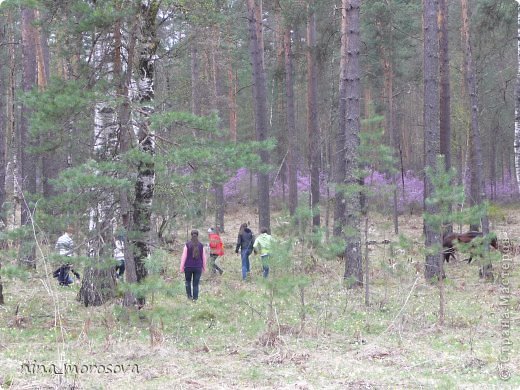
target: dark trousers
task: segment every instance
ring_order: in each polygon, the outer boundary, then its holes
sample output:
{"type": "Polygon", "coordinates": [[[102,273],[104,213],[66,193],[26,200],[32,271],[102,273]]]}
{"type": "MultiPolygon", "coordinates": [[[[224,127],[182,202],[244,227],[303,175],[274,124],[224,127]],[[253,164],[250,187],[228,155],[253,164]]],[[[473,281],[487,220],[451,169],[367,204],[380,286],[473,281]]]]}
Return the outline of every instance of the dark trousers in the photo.
{"type": "Polygon", "coordinates": [[[185,284],[187,296],[190,299],[197,300],[199,293],[199,284],[202,272],[202,269],[198,268],[185,268],[185,284]]]}
{"type": "Polygon", "coordinates": [[[115,268],[116,274],[116,275],[118,278],[122,276],[124,274],[125,270],[125,260],[118,260],[118,266],[117,264],[115,268]]]}
{"type": "Polygon", "coordinates": [[[58,277],[58,281],[60,285],[68,286],[69,285],[73,283],[73,279],[70,275],[70,267],[66,266],[61,266],[59,270],[58,277]]]}
{"type": "Polygon", "coordinates": [[[217,270],[221,275],[223,272],[223,271],[216,263],[216,261],[219,256],[215,254],[210,254],[210,264],[212,269],[212,273],[215,274],[217,270]]]}

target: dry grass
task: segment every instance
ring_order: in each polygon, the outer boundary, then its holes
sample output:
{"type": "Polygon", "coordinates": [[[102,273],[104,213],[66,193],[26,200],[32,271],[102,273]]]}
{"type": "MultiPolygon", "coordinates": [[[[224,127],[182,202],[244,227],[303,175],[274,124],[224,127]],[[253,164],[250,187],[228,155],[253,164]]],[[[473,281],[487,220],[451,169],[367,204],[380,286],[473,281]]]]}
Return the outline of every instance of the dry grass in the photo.
{"type": "MultiPolygon", "coordinates": [[[[306,289],[306,318],[302,329],[299,314],[299,297],[297,292],[275,299],[275,322],[267,326],[267,302],[256,258],[252,258],[256,266],[253,281],[245,284],[240,280],[239,257],[232,252],[240,222],[251,221],[253,230],[257,233],[256,216],[241,211],[226,217],[227,231],[222,235],[227,245],[223,266],[226,271],[222,278],[203,279],[200,301],[195,304],[184,300],[181,277],[175,271],[179,254],[174,254],[165,279],[179,288],[174,296],[159,296],[140,314],[123,312],[116,301],[102,308],[82,308],[75,299],[78,286],[68,289],[51,286],[53,294],[48,294],[39,279],[46,279],[41,270],[32,276],[31,283],[17,280],[5,282],[6,304],[0,309],[0,383],[5,388],[19,389],[50,388],[84,389],[97,388],[124,389],[192,388],[203,389],[378,389],[455,388],[520,388],[520,356],[513,352],[507,365],[514,377],[505,382],[497,377],[498,361],[505,337],[501,327],[501,319],[507,308],[511,317],[511,339],[517,351],[519,342],[520,278],[518,254],[513,259],[514,268],[509,278],[511,300],[507,306],[501,305],[502,286],[498,280],[491,284],[478,279],[478,267],[460,262],[450,263],[447,267],[446,297],[447,303],[446,323],[442,328],[437,325],[438,289],[423,280],[422,270],[417,274],[417,264],[421,264],[420,237],[423,222],[416,216],[400,218],[402,232],[417,243],[411,250],[391,252],[388,244],[371,245],[371,307],[364,307],[363,292],[344,289],[341,282],[342,264],[338,261],[317,261],[306,289]],[[62,367],[64,363],[82,366],[90,365],[120,367],[118,373],[68,373],[64,375],[42,372],[52,364],[62,367]],[[55,297],[59,297],[59,306],[55,316],[55,297]]],[[[370,225],[369,239],[380,242],[384,240],[397,241],[389,221],[377,216],[370,225]]],[[[499,237],[517,238],[520,234],[516,209],[507,220],[493,226],[499,237]]],[[[282,217],[274,217],[275,223],[282,223],[282,217]]]]}

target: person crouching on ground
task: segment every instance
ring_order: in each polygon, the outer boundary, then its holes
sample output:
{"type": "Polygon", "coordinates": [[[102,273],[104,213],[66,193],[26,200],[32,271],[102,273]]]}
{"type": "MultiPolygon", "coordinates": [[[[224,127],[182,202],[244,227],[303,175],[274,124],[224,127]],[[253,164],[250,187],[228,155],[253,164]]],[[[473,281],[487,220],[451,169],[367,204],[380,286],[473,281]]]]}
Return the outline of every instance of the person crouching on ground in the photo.
{"type": "MultiPolygon", "coordinates": [[[[60,256],[69,257],[69,258],[73,256],[74,246],[74,242],[72,238],[73,230],[72,226],[68,226],[65,230],[64,234],[59,237],[55,245],[55,249],[60,256]]],[[[71,263],[67,262],[61,266],[53,272],[53,276],[57,278],[60,285],[67,286],[73,283],[74,281],[70,275],[71,272],[79,281],[80,277],[78,272],[75,271],[71,263]]]]}
{"type": "Polygon", "coordinates": [[[218,257],[224,255],[224,248],[222,240],[217,231],[213,227],[208,229],[209,240],[210,258],[210,262],[212,270],[212,274],[215,274],[217,270],[221,276],[224,271],[218,266],[216,262],[218,257]]]}
{"type": "Polygon", "coordinates": [[[242,279],[246,280],[247,276],[250,272],[250,261],[249,257],[252,252],[253,248],[254,236],[252,231],[248,227],[247,223],[243,223],[240,227],[236,246],[235,253],[238,254],[240,249],[242,268],[242,279]]]}
{"type": "Polygon", "coordinates": [[[198,239],[199,234],[197,230],[191,230],[191,240],[185,243],[181,259],[180,272],[185,274],[185,282],[186,292],[188,299],[195,301],[198,299],[199,293],[199,284],[202,273],[206,271],[206,257],[203,246],[198,239]]]}
{"type": "Polygon", "coordinates": [[[263,272],[263,277],[267,278],[269,274],[269,256],[270,258],[272,244],[274,239],[268,232],[267,228],[264,227],[260,229],[261,233],[254,242],[253,247],[255,254],[260,254],[262,264],[263,272]]]}

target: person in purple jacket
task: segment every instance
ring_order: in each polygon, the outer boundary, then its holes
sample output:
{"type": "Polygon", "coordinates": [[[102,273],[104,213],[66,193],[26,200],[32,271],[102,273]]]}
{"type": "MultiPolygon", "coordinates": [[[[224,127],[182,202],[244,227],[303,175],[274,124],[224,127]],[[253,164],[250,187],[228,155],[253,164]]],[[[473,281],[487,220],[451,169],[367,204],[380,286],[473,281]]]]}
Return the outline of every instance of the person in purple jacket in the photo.
{"type": "Polygon", "coordinates": [[[188,299],[195,301],[198,299],[199,291],[199,283],[202,272],[205,272],[206,268],[206,256],[203,245],[200,242],[198,238],[199,232],[196,230],[191,230],[191,240],[185,243],[181,259],[180,272],[185,274],[185,286],[188,299]]]}

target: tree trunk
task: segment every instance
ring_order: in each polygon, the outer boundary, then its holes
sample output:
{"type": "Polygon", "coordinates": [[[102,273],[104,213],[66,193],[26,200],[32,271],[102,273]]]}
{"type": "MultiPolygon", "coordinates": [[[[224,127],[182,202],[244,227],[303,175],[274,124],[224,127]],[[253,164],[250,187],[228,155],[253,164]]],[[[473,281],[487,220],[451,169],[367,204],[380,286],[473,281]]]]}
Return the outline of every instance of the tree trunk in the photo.
{"type": "MultiPolygon", "coordinates": [[[[495,200],[497,195],[497,177],[496,179],[497,174],[496,159],[497,159],[496,154],[497,146],[498,142],[491,142],[489,146],[490,150],[490,169],[489,178],[490,180],[491,200],[495,200]]],[[[499,134],[499,124],[494,128],[494,134],[499,134]]]]}
{"type": "MultiPolygon", "coordinates": [[[[140,151],[153,157],[155,153],[155,142],[153,134],[149,126],[149,118],[154,112],[153,102],[154,98],[155,54],[158,44],[158,38],[156,34],[156,18],[158,7],[156,1],[146,1],[141,3],[141,16],[142,20],[138,69],[139,74],[138,91],[138,102],[143,106],[137,122],[137,132],[140,151]]],[[[144,261],[150,252],[148,243],[149,239],[148,235],[151,229],[151,211],[155,182],[155,170],[153,159],[146,158],[138,162],[138,174],[135,188],[134,219],[135,227],[141,235],[135,243],[137,250],[136,263],[138,282],[146,276],[146,270],[144,266],[144,261]]]]}
{"type": "Polygon", "coordinates": [[[359,179],[360,113],[361,108],[360,103],[361,90],[360,85],[360,63],[359,65],[361,43],[360,38],[360,8],[361,0],[342,0],[342,9],[342,57],[346,56],[344,79],[339,81],[345,84],[344,88],[346,93],[345,128],[343,129],[345,142],[345,183],[349,188],[345,196],[345,218],[347,229],[345,229],[346,246],[344,255],[345,259],[345,268],[344,279],[351,279],[350,286],[363,286],[363,278],[360,223],[361,203],[360,193],[356,188],[359,184],[359,179]]]}
{"type": "Polygon", "coordinates": [[[231,52],[228,55],[228,84],[229,82],[228,91],[229,117],[229,132],[231,141],[235,143],[237,142],[237,103],[236,99],[237,89],[237,79],[231,58],[231,52]]]}
{"type": "MultiPolygon", "coordinates": [[[[28,120],[30,116],[30,109],[22,103],[19,130],[20,136],[19,155],[21,181],[19,184],[23,197],[21,200],[21,224],[25,226],[31,224],[31,196],[36,195],[36,157],[29,154],[30,147],[36,144],[29,138],[29,125],[28,120]]],[[[33,26],[35,19],[34,10],[27,8],[22,8],[22,47],[23,89],[24,93],[28,93],[35,87],[37,82],[36,75],[36,58],[35,54],[36,50],[35,44],[36,32],[33,26]]],[[[36,268],[36,249],[31,228],[30,231],[26,233],[21,241],[19,250],[18,259],[20,264],[26,267],[36,268]]]]}
{"type": "Polygon", "coordinates": [[[515,102],[515,128],[514,145],[515,165],[516,181],[518,188],[519,193],[520,191],[520,3],[517,8],[517,77],[516,81],[515,102]]]}
{"type": "MultiPolygon", "coordinates": [[[[263,43],[261,23],[257,16],[262,6],[255,4],[255,0],[247,0],[250,41],[250,52],[252,64],[254,88],[253,89],[253,98],[255,109],[255,119],[256,139],[260,142],[268,140],[269,130],[267,104],[267,89],[263,58],[263,43]]],[[[259,226],[262,228],[270,229],[270,213],[269,174],[260,172],[257,174],[258,180],[258,196],[259,226]]],[[[262,164],[269,164],[269,152],[264,149],[260,149],[259,154],[262,164]]]]}
{"type": "Polygon", "coordinates": [[[451,107],[450,80],[450,73],[448,23],[448,0],[439,0],[439,62],[440,84],[440,104],[439,108],[440,112],[440,153],[445,156],[445,162],[446,170],[451,169],[451,107]]]}
{"type": "MultiPolygon", "coordinates": [[[[131,28],[128,40],[128,57],[126,67],[126,72],[123,77],[122,69],[115,67],[115,77],[121,81],[118,89],[119,95],[123,97],[123,101],[118,110],[119,128],[119,143],[120,153],[123,154],[129,151],[134,132],[131,123],[131,113],[129,87],[131,85],[133,77],[132,72],[134,68],[134,58],[135,52],[137,23],[135,22],[131,28]]],[[[138,281],[133,249],[129,243],[128,235],[125,235],[124,240],[125,270],[124,274],[127,282],[134,285],[138,281]]],[[[133,230],[133,216],[129,201],[129,195],[125,189],[120,191],[121,213],[122,224],[127,233],[133,230]]],[[[127,307],[133,306],[138,303],[137,297],[130,291],[126,290],[122,304],[127,307]]],[[[116,49],[120,50],[122,43],[121,38],[116,25],[116,49]]]]}
{"type": "MultiPolygon", "coordinates": [[[[220,30],[217,28],[213,28],[213,38],[210,44],[210,71],[211,89],[213,93],[212,103],[210,103],[210,108],[218,113],[220,118],[224,118],[225,107],[222,103],[224,100],[224,93],[222,84],[220,79],[219,54],[220,54],[219,49],[221,34],[220,30]]],[[[225,204],[224,187],[222,182],[214,182],[213,186],[215,194],[215,226],[218,227],[221,233],[225,232],[225,204]]],[[[225,123],[221,120],[218,125],[223,135],[225,123]]],[[[218,140],[221,141],[223,137],[218,136],[218,140]]]]}
{"type": "MultiPolygon", "coordinates": [[[[384,80],[386,103],[386,115],[385,115],[387,130],[393,150],[393,155],[395,159],[395,165],[398,166],[399,136],[394,124],[393,81],[394,81],[393,64],[391,54],[388,49],[383,46],[382,49],[382,60],[384,72],[384,80]]],[[[397,190],[398,180],[398,174],[394,173],[392,176],[392,181],[394,186],[393,193],[393,213],[394,233],[399,234],[398,215],[398,194],[397,190]]],[[[388,37],[390,41],[390,46],[392,46],[392,36],[388,37]]],[[[389,34],[392,34],[390,30],[389,34]]]]}
{"type": "MultiPolygon", "coordinates": [[[[25,7],[22,11],[22,51],[23,59],[22,63],[23,71],[23,91],[26,93],[30,92],[36,85],[36,56],[35,37],[36,33],[33,27],[34,19],[34,10],[25,7]]],[[[30,115],[30,111],[26,105],[22,103],[20,122],[21,152],[21,174],[23,182],[21,184],[24,192],[31,194],[36,194],[36,158],[29,155],[28,150],[33,144],[29,138],[28,120],[30,115]]],[[[22,202],[22,224],[25,225],[30,222],[30,215],[31,211],[28,203],[22,202]]]]}
{"type": "MultiPolygon", "coordinates": [[[[42,29],[39,25],[35,30],[36,59],[37,63],[37,81],[39,90],[42,91],[45,89],[48,80],[50,76],[50,71],[49,67],[50,57],[47,34],[42,29]]],[[[35,17],[38,22],[41,23],[40,11],[36,9],[35,13],[35,17]]]]}
{"type": "MultiPolygon", "coordinates": [[[[43,197],[48,198],[54,196],[57,192],[51,182],[52,179],[56,179],[59,172],[68,166],[68,156],[70,153],[70,139],[67,139],[65,150],[59,149],[55,149],[50,151],[46,151],[41,157],[42,171],[41,173],[42,177],[43,197]]],[[[36,53],[38,80],[38,88],[41,92],[45,89],[50,75],[49,64],[49,51],[46,36],[39,26],[36,30],[37,35],[36,44],[36,53]]],[[[49,132],[40,135],[40,142],[50,142],[55,139],[55,135],[49,132]]],[[[77,50],[81,50],[82,42],[79,38],[77,50]]],[[[67,80],[68,74],[63,74],[63,78],[67,80]]],[[[36,15],[39,16],[39,11],[36,11],[36,15]]]]}
{"type": "MultiPolygon", "coordinates": [[[[5,119],[5,103],[4,99],[5,93],[5,87],[4,80],[0,78],[0,149],[0,211],[3,210],[3,206],[5,201],[5,188],[6,166],[6,142],[5,119]]],[[[0,305],[4,305],[3,286],[2,281],[0,276],[0,305]]],[[[5,37],[4,35],[5,27],[4,23],[0,23],[0,41],[4,41],[5,37]]],[[[0,225],[5,226],[0,231],[4,229],[6,225],[6,222],[2,213],[0,213],[0,225]]],[[[2,262],[0,260],[0,270],[2,266],[2,262]]]]}
{"type": "Polygon", "coordinates": [[[285,60],[284,58],[285,50],[285,29],[280,2],[276,1],[274,5],[274,35],[273,39],[276,52],[276,61],[274,65],[272,84],[272,99],[270,111],[271,116],[270,120],[272,131],[272,136],[276,138],[277,144],[274,153],[275,156],[273,164],[279,166],[277,176],[278,174],[282,189],[282,203],[286,205],[286,190],[288,178],[288,169],[287,158],[289,147],[288,132],[285,130],[287,126],[286,100],[284,95],[285,60]]]}
{"type": "MultiPolygon", "coordinates": [[[[112,222],[115,217],[114,206],[117,193],[107,190],[97,200],[97,205],[91,210],[89,227],[91,240],[89,244],[88,255],[90,259],[89,265],[86,269],[78,296],[78,300],[86,306],[100,306],[115,296],[115,281],[112,263],[113,244],[114,240],[113,235],[114,227],[112,222]]],[[[108,100],[96,102],[94,116],[94,156],[98,162],[113,162],[117,157],[119,144],[117,112],[113,102],[116,101],[116,90],[108,89],[108,100]]],[[[110,81],[118,84],[121,71],[120,32],[115,30],[113,34],[100,34],[99,38],[94,49],[94,66],[100,71],[106,72],[110,81]],[[115,46],[115,50],[111,53],[111,46],[115,46]]],[[[101,174],[116,178],[117,172],[104,172],[101,174]]],[[[121,27],[116,22],[115,29],[121,27]]],[[[102,173],[96,172],[97,176],[102,173]]]]}
{"type": "MultiPolygon", "coordinates": [[[[0,305],[4,305],[5,303],[3,293],[3,287],[1,277],[0,278],[0,305]]],[[[0,269],[1,271],[1,267],[2,265],[0,261],[0,263],[0,269]]]]}
{"type": "Polygon", "coordinates": [[[201,116],[201,105],[199,89],[200,89],[200,76],[198,52],[198,43],[196,38],[197,34],[196,33],[192,35],[191,46],[191,86],[192,86],[191,90],[192,94],[191,103],[191,112],[195,115],[201,116]]]}
{"type": "MultiPolygon", "coordinates": [[[[155,153],[155,141],[153,132],[149,125],[149,118],[154,112],[153,102],[154,98],[155,55],[159,40],[156,34],[156,18],[159,4],[153,0],[141,2],[141,33],[139,45],[139,59],[138,70],[139,74],[138,89],[138,101],[141,105],[141,114],[137,116],[137,131],[139,148],[142,153],[148,155],[138,162],[137,178],[135,186],[135,199],[133,205],[133,213],[134,231],[138,234],[134,242],[134,258],[136,270],[137,282],[143,281],[147,274],[145,262],[150,253],[150,240],[152,205],[155,185],[155,167],[153,157],[155,153]]],[[[145,297],[138,297],[138,303],[141,307],[145,302],[145,297]]]]}
{"type": "Polygon", "coordinates": [[[287,160],[289,184],[289,211],[291,216],[295,215],[298,203],[297,182],[296,141],[297,143],[295,116],[294,88],[293,81],[293,66],[291,42],[291,30],[290,26],[286,26],[284,36],[285,70],[286,109],[287,121],[287,130],[289,145],[287,156],[287,160]]]}
{"type": "MultiPolygon", "coordinates": [[[[475,179],[475,192],[473,196],[476,205],[482,205],[486,200],[483,163],[481,140],[478,115],[478,93],[477,82],[473,62],[470,37],[469,28],[469,12],[467,0],[461,0],[462,32],[462,36],[463,42],[465,79],[470,100],[471,114],[471,126],[472,162],[470,166],[472,175],[475,179]]],[[[482,232],[486,236],[489,232],[489,223],[487,213],[481,218],[482,232]]],[[[490,263],[483,268],[482,276],[487,278],[492,276],[490,263]]]]}
{"type": "Polygon", "coordinates": [[[316,29],[315,0],[310,0],[308,6],[307,37],[307,120],[308,152],[309,157],[311,189],[310,190],[310,203],[313,221],[313,227],[316,228],[320,226],[320,179],[321,157],[321,143],[318,120],[318,86],[316,42],[316,29]]]}
{"type": "MultiPolygon", "coordinates": [[[[6,124],[6,119],[5,115],[7,102],[4,98],[6,95],[6,86],[5,79],[0,78],[0,211],[2,211],[6,197],[5,187],[6,171],[6,161],[7,163],[6,154],[7,139],[6,124]]],[[[0,41],[3,42],[5,38],[4,33],[6,27],[3,22],[0,26],[0,41]]],[[[7,225],[4,213],[0,212],[0,220],[5,226],[7,225]]],[[[5,54],[2,50],[2,55],[5,54]]]]}
{"type": "Polygon", "coordinates": [[[336,156],[335,160],[334,173],[335,192],[334,215],[333,236],[337,238],[341,237],[343,230],[346,225],[346,216],[345,199],[346,191],[345,187],[346,177],[346,152],[345,148],[346,140],[346,132],[347,88],[347,71],[349,58],[347,54],[347,44],[348,24],[346,12],[346,1],[342,0],[341,33],[340,77],[339,85],[338,118],[338,131],[335,137],[335,149],[333,152],[336,156]]]}
{"type": "Polygon", "coordinates": [[[85,307],[102,305],[115,296],[115,280],[112,273],[112,269],[109,265],[112,260],[112,252],[109,247],[113,241],[112,232],[111,219],[106,213],[110,211],[105,202],[105,209],[98,214],[96,213],[91,218],[95,220],[95,225],[91,232],[92,240],[89,244],[89,257],[91,266],[86,268],[82,279],[82,283],[77,298],[85,307]]]}
{"type": "MultiPolygon", "coordinates": [[[[440,153],[444,156],[446,172],[451,169],[451,105],[450,82],[449,40],[448,29],[448,0],[439,0],[438,27],[439,25],[439,61],[440,95],[439,116],[440,114],[440,153]]],[[[445,234],[453,231],[452,223],[444,224],[442,233],[445,234]]],[[[449,209],[451,214],[452,208],[450,204],[449,209]]]]}
{"type": "MultiPolygon", "coordinates": [[[[437,0],[425,0],[423,4],[424,57],[423,62],[424,97],[424,108],[423,112],[424,130],[424,145],[425,167],[431,169],[434,173],[436,170],[436,160],[440,150],[439,106],[438,65],[439,44],[438,37],[437,12],[437,0]]],[[[440,235],[438,229],[425,222],[424,223],[426,256],[425,263],[425,278],[430,281],[434,276],[441,278],[441,271],[439,267],[439,261],[440,253],[432,253],[433,248],[436,244],[440,244],[440,235]]],[[[432,181],[427,175],[424,180],[424,200],[432,196],[434,190],[432,181]]],[[[432,215],[438,213],[438,207],[425,202],[424,208],[426,213],[432,215]]]]}

